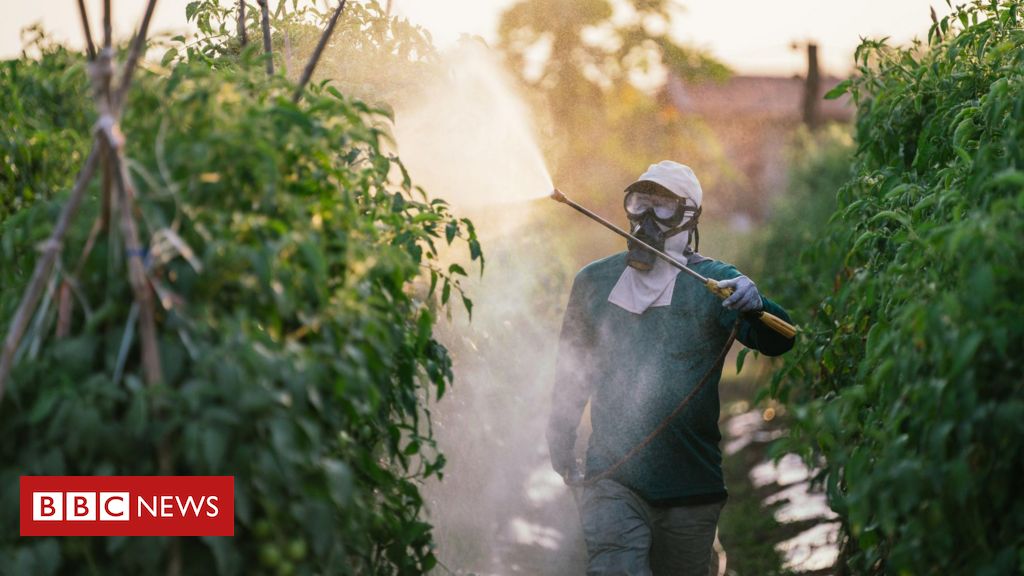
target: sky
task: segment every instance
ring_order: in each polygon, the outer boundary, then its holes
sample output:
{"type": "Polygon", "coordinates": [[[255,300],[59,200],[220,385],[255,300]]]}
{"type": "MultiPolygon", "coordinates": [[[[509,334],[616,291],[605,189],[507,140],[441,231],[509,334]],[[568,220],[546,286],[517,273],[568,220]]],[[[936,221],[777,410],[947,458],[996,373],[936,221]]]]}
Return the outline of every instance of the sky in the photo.
{"type": "MultiPolygon", "coordinates": [[[[940,17],[950,11],[944,0],[678,0],[683,12],[672,32],[681,41],[708,51],[740,74],[794,75],[802,73],[806,66],[805,53],[793,45],[817,42],[824,72],[844,76],[852,67],[852,54],[861,36],[876,38],[889,36],[894,43],[907,43],[914,37],[925,38],[930,21],[929,8],[933,6],[940,17]]],[[[516,0],[392,0],[395,12],[429,29],[440,46],[451,45],[462,34],[479,35],[492,42],[495,38],[499,15],[516,0]]],[[[0,19],[0,58],[17,56],[21,45],[19,31],[26,26],[40,21],[57,38],[81,46],[82,38],[75,0],[5,0],[4,18],[0,19]]],[[[180,32],[189,30],[184,15],[187,0],[158,0],[152,30],[180,32]]],[[[113,0],[115,34],[127,38],[140,19],[145,4],[144,0],[113,0]]],[[[94,36],[100,29],[100,0],[85,0],[93,15],[94,36]]],[[[277,0],[269,0],[274,7],[277,0]]]]}

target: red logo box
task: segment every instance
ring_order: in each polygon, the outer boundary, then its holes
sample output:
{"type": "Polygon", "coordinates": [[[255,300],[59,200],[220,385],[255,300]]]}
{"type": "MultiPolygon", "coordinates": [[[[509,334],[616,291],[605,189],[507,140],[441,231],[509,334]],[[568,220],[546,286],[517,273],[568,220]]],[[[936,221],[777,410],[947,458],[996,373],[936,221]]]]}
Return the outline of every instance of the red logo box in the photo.
{"type": "Polygon", "coordinates": [[[234,536],[234,478],[230,476],[21,476],[20,481],[20,536],[234,536]]]}

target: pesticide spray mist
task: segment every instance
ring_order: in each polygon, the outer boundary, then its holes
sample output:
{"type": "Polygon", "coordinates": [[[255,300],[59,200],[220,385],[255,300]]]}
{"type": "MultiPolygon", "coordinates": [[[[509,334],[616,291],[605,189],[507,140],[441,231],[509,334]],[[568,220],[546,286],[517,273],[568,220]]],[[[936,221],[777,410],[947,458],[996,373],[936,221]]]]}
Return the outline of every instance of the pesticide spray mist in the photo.
{"type": "Polygon", "coordinates": [[[572,276],[572,265],[562,261],[553,246],[550,214],[559,208],[544,198],[553,190],[531,115],[497,56],[477,41],[467,41],[445,56],[444,73],[433,79],[396,111],[395,133],[400,154],[414,180],[431,193],[451,202],[456,212],[475,220],[487,259],[486,274],[464,284],[475,305],[472,321],[460,312],[438,327],[437,336],[453,354],[455,385],[431,410],[438,442],[448,461],[443,482],[431,482],[425,489],[441,562],[449,572],[495,574],[563,574],[580,572],[583,549],[575,507],[567,488],[549,466],[544,435],[561,313],[572,276]]]}
{"type": "Polygon", "coordinates": [[[420,184],[461,207],[520,203],[550,194],[553,186],[535,136],[531,116],[497,56],[479,41],[467,40],[445,56],[444,76],[432,78],[422,89],[420,97],[407,99],[406,105],[398,110],[395,131],[402,159],[420,184]]]}

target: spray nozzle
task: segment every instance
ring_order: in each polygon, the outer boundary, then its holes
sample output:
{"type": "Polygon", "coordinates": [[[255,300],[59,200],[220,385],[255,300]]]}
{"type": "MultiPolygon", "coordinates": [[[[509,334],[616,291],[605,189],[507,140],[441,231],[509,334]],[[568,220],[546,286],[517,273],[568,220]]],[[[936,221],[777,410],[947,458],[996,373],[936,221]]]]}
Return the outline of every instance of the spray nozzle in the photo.
{"type": "Polygon", "coordinates": [[[556,188],[555,187],[550,195],[550,198],[558,202],[567,203],[567,197],[561,191],[556,188]]]}

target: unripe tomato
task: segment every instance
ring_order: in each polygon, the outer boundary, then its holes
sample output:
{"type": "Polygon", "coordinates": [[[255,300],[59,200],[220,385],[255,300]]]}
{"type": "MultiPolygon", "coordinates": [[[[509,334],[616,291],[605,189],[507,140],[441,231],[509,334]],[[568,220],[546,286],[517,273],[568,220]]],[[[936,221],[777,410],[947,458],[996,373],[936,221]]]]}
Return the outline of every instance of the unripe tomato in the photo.
{"type": "Polygon", "coordinates": [[[308,552],[306,542],[300,539],[295,539],[290,542],[287,548],[287,556],[293,560],[301,560],[305,558],[308,552]]]}
{"type": "Polygon", "coordinates": [[[269,520],[264,519],[259,521],[254,525],[253,532],[258,539],[265,540],[271,535],[272,529],[272,525],[269,520]]]}
{"type": "Polygon", "coordinates": [[[262,546],[260,550],[260,559],[265,565],[270,567],[279,566],[283,559],[280,548],[274,544],[269,543],[262,546]]]}

